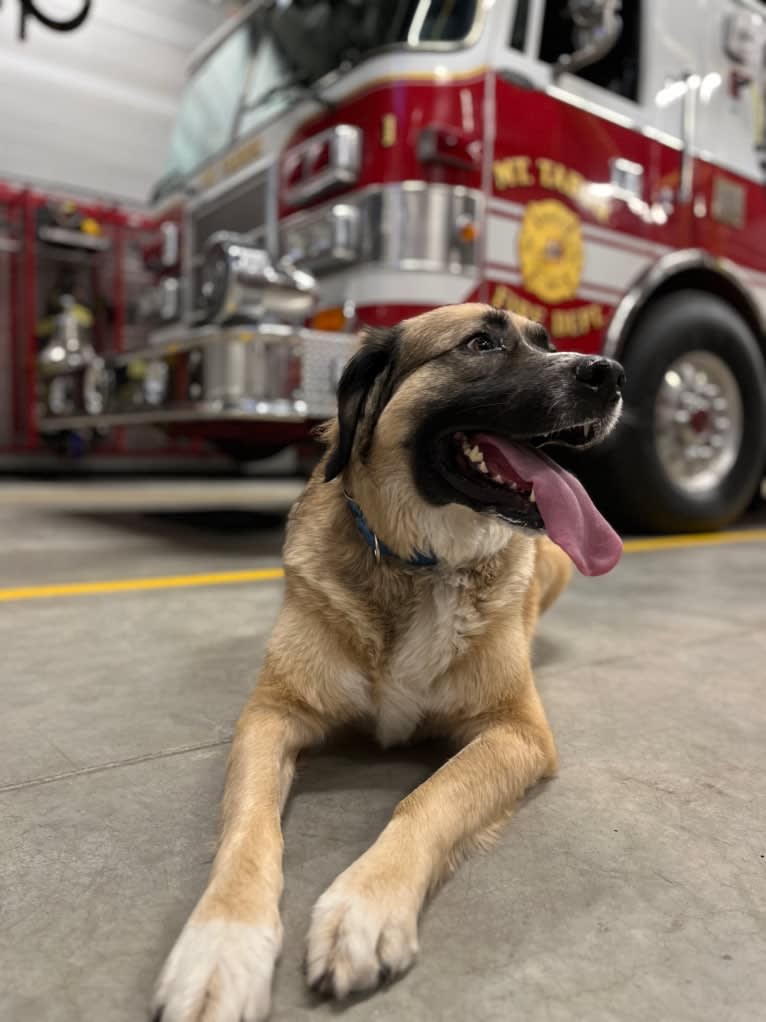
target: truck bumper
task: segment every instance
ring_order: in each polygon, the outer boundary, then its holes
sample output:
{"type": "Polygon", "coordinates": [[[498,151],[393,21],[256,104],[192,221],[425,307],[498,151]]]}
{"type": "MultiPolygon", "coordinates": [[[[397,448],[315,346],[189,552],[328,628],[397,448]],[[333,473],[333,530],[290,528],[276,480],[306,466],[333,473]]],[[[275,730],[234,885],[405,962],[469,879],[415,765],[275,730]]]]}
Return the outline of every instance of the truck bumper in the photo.
{"type": "Polygon", "coordinates": [[[314,330],[279,324],[261,324],[257,326],[210,326],[165,330],[148,349],[98,359],[83,368],[53,373],[42,380],[39,428],[45,432],[130,425],[236,420],[293,423],[320,421],[335,414],[337,385],[342,369],[359,340],[356,334],[314,330]]]}

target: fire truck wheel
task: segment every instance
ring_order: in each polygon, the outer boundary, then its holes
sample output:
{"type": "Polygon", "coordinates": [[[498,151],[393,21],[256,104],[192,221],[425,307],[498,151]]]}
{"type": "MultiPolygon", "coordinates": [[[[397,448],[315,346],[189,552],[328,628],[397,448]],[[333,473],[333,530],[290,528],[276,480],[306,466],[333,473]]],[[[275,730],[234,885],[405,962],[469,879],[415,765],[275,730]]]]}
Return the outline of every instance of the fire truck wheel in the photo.
{"type": "Polygon", "coordinates": [[[630,528],[651,531],[682,532],[721,528],[735,520],[747,507],[758,488],[766,462],[766,365],[752,330],[731,306],[707,293],[687,290],[659,297],[642,317],[623,357],[627,377],[624,415],[597,468],[596,487],[613,519],[630,528]]]}
{"type": "Polygon", "coordinates": [[[238,464],[244,465],[250,462],[268,459],[280,453],[288,445],[284,443],[255,446],[247,441],[227,440],[217,440],[214,445],[220,452],[238,464]]]}

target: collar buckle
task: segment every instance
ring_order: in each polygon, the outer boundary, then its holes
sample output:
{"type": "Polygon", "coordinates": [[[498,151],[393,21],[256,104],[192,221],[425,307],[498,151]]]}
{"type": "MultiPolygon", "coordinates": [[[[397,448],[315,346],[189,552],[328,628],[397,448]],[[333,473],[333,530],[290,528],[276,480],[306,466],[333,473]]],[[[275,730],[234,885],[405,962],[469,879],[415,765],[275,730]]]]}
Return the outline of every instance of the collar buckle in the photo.
{"type": "Polygon", "coordinates": [[[412,567],[433,567],[439,562],[435,556],[416,551],[414,555],[408,558],[401,558],[385,544],[380,541],[377,535],[368,524],[359,505],[344,488],[343,493],[351,511],[358,529],[363,539],[372,550],[376,564],[380,564],[384,555],[412,567]]]}

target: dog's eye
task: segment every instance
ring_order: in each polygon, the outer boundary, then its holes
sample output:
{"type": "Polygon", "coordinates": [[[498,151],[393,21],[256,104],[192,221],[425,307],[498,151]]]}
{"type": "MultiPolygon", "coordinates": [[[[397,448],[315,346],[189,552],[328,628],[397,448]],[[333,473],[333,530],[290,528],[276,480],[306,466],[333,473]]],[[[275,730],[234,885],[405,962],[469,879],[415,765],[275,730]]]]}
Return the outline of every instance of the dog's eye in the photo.
{"type": "Polygon", "coordinates": [[[500,350],[504,347],[503,342],[498,338],[485,333],[480,333],[472,336],[465,342],[465,346],[470,352],[479,353],[500,350]]]}

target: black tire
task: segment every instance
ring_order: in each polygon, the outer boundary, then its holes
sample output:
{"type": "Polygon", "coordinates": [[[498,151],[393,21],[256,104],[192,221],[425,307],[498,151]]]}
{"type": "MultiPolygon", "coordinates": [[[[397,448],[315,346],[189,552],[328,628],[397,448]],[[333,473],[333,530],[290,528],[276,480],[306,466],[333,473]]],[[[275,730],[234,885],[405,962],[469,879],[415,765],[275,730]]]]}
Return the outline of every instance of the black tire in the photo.
{"type": "Polygon", "coordinates": [[[734,521],[746,510],[759,486],[766,461],[766,365],[752,330],[731,306],[715,296],[700,291],[686,290],[659,297],[644,313],[629,340],[623,359],[627,380],[624,392],[625,410],[616,431],[584,471],[596,500],[611,519],[626,528],[652,532],[685,532],[718,529],[734,521]],[[657,394],[669,365],[685,353],[702,350],[718,356],[726,365],[736,381],[743,407],[743,434],[732,468],[715,484],[693,494],[677,485],[662,464],[655,440],[654,419],[657,394]]]}
{"type": "Polygon", "coordinates": [[[249,442],[231,439],[222,439],[213,441],[213,446],[224,455],[238,464],[244,464],[255,461],[264,460],[273,457],[282,451],[288,444],[284,443],[255,446],[249,442]]]}

